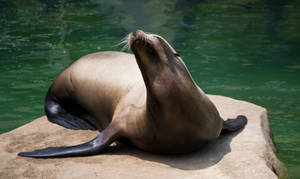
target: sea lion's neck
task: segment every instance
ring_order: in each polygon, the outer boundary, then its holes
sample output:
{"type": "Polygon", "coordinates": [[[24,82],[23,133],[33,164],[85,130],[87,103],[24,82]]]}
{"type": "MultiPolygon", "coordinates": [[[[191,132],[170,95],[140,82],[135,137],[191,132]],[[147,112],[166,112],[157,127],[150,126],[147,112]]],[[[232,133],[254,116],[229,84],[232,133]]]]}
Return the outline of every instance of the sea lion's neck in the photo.
{"type": "Polygon", "coordinates": [[[151,94],[151,93],[147,91],[146,104],[146,112],[145,110],[147,118],[154,122],[157,120],[161,119],[162,112],[163,108],[160,102],[156,98],[156,97],[151,94]]]}
{"type": "MultiPolygon", "coordinates": [[[[162,67],[157,73],[154,77],[144,72],[144,76],[145,84],[147,91],[146,106],[147,116],[153,121],[166,119],[168,120],[172,118],[180,118],[183,116],[177,115],[173,115],[179,111],[186,113],[189,113],[190,107],[196,108],[200,105],[201,93],[191,77],[189,73],[185,74],[175,74],[170,68],[162,67]]],[[[196,116],[198,114],[192,113],[196,116]]]]}

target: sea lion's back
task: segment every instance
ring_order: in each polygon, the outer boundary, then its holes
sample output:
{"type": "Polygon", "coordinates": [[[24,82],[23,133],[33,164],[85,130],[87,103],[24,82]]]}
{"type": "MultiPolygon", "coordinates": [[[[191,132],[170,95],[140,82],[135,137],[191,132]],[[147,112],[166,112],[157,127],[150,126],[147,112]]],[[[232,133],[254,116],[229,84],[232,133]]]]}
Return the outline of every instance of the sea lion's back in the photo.
{"type": "Polygon", "coordinates": [[[118,52],[113,52],[107,51],[109,52],[100,52],[87,55],[82,57],[70,66],[71,70],[72,76],[76,75],[76,78],[81,79],[88,80],[86,79],[95,80],[97,79],[97,82],[106,83],[113,85],[123,85],[125,81],[127,86],[137,81],[141,81],[142,77],[134,56],[134,55],[128,53],[118,52]]]}
{"type": "Polygon", "coordinates": [[[119,100],[129,92],[132,88],[138,84],[143,83],[143,79],[135,59],[134,55],[128,53],[118,52],[99,52],[83,56],[71,65],[59,75],[52,85],[51,88],[51,93],[58,99],[62,101],[71,100],[82,105],[80,106],[91,111],[87,111],[97,117],[102,117],[105,115],[109,118],[116,106],[119,100]]]}

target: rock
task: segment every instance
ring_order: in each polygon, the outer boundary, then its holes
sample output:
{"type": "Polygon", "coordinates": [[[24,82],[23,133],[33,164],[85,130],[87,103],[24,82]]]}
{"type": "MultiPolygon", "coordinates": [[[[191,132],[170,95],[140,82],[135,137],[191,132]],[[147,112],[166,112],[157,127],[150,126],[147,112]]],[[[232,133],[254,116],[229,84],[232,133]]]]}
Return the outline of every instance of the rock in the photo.
{"type": "Polygon", "coordinates": [[[30,123],[20,127],[10,132],[0,135],[0,178],[126,178],[162,178],[166,179],[171,178],[223,178],[269,178],[286,177],[286,170],[284,166],[277,158],[275,154],[275,149],[272,141],[266,109],[250,103],[220,96],[208,95],[217,107],[223,119],[232,118],[242,114],[248,117],[248,125],[243,129],[237,132],[223,135],[213,143],[202,149],[197,152],[187,154],[175,155],[165,155],[153,154],[141,151],[133,147],[120,144],[112,144],[110,148],[104,153],[99,155],[86,157],[43,159],[24,158],[17,156],[17,152],[28,151],[49,146],[70,145],[80,144],[89,140],[96,136],[98,132],[84,131],[76,131],[67,129],[51,123],[47,121],[45,116],[37,119],[30,123]]]}

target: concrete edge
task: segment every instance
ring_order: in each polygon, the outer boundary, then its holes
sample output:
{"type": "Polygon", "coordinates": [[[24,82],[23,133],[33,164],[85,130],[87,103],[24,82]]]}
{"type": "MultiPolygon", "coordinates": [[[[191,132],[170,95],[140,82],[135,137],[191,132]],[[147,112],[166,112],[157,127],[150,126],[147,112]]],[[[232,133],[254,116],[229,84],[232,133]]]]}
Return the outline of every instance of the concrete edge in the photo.
{"type": "MultiPolygon", "coordinates": [[[[242,103],[249,105],[254,106],[257,108],[259,108],[265,111],[267,110],[263,107],[251,102],[246,101],[242,99],[234,98],[226,96],[219,95],[215,94],[207,94],[207,95],[209,98],[212,97],[224,98],[230,100],[231,100],[242,103]]],[[[212,99],[211,101],[213,101],[212,99]]]]}
{"type": "Polygon", "coordinates": [[[276,149],[272,139],[274,139],[273,138],[270,127],[269,122],[267,111],[265,108],[261,115],[261,124],[262,130],[266,143],[266,151],[264,151],[265,155],[264,155],[267,166],[281,179],[287,179],[289,178],[288,174],[287,169],[283,162],[280,161],[276,155],[276,149]]]}

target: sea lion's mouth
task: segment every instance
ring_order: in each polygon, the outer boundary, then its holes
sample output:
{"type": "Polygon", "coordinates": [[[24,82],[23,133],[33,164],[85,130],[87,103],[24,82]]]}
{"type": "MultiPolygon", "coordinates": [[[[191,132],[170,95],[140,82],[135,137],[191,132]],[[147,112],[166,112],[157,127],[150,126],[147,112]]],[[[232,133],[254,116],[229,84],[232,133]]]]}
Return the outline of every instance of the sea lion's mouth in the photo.
{"type": "Polygon", "coordinates": [[[152,35],[148,34],[147,34],[141,30],[137,30],[136,32],[131,32],[128,37],[128,44],[131,50],[135,45],[136,44],[143,45],[148,47],[152,46],[153,49],[153,45],[151,41],[152,35]]]}
{"type": "Polygon", "coordinates": [[[156,53],[153,45],[149,42],[145,40],[137,39],[133,41],[132,44],[133,48],[138,47],[136,48],[142,47],[146,49],[147,49],[147,50],[150,54],[155,55],[156,53]]]}

